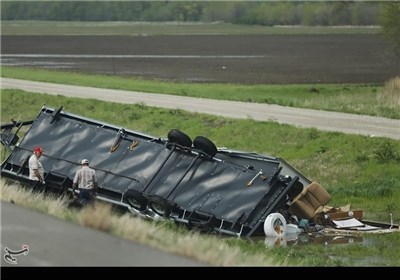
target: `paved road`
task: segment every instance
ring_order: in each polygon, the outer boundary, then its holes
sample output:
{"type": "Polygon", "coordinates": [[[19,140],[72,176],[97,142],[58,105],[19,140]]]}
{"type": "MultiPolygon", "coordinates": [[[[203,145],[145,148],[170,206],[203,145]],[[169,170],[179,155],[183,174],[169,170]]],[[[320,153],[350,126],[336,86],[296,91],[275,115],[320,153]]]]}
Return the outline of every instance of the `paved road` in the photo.
{"type": "Polygon", "coordinates": [[[209,266],[199,262],[180,256],[155,249],[138,243],[116,237],[106,233],[71,223],[7,202],[1,201],[1,266],[181,266],[209,266]],[[23,250],[23,245],[28,245],[28,253],[13,256],[17,264],[7,262],[5,247],[15,252],[23,250]]]}
{"type": "Polygon", "coordinates": [[[169,95],[105,89],[38,82],[5,78],[1,78],[1,88],[15,88],[27,91],[80,98],[90,98],[108,101],[132,104],[135,103],[143,103],[149,106],[177,109],[177,108],[189,111],[211,114],[232,118],[251,118],[255,120],[264,121],[271,120],[280,123],[292,124],[298,127],[311,127],[327,131],[334,131],[352,134],[357,134],[396,139],[400,139],[400,120],[389,119],[378,117],[366,116],[351,114],[331,112],[316,110],[287,107],[275,105],[228,101],[186,97],[169,95]]]}

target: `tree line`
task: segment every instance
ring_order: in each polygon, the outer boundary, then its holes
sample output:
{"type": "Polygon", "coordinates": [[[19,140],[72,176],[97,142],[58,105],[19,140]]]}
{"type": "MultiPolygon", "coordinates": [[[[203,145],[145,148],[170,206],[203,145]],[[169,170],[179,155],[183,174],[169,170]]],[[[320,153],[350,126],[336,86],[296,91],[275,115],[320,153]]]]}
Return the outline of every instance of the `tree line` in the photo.
{"type": "Polygon", "coordinates": [[[287,25],[323,26],[358,25],[362,26],[369,25],[380,25],[385,2],[369,1],[322,1],[318,2],[310,1],[301,2],[296,1],[165,1],[29,1],[1,1],[1,20],[38,20],[61,21],[113,21],[160,22],[167,21],[190,22],[223,22],[237,24],[262,25],[266,26],[287,25]]]}

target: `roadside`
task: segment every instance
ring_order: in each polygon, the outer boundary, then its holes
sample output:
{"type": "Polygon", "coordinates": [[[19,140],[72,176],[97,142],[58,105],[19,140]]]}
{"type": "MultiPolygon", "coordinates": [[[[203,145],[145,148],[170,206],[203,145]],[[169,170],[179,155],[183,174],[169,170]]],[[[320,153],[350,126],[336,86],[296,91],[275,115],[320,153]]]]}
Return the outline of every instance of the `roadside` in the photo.
{"type": "Polygon", "coordinates": [[[118,102],[130,104],[141,103],[151,106],[174,109],[180,109],[188,111],[217,115],[232,118],[246,119],[250,118],[259,121],[274,121],[280,123],[290,124],[299,127],[310,128],[314,128],[327,131],[334,131],[351,134],[359,134],[374,137],[385,137],[400,140],[400,120],[335,112],[287,107],[275,105],[250,103],[207,99],[137,92],[133,91],[115,90],[39,82],[6,78],[0,78],[1,89],[19,89],[32,92],[41,93],[87,99],[91,98],[105,101],[116,102],[115,96],[118,96],[118,102]]]}

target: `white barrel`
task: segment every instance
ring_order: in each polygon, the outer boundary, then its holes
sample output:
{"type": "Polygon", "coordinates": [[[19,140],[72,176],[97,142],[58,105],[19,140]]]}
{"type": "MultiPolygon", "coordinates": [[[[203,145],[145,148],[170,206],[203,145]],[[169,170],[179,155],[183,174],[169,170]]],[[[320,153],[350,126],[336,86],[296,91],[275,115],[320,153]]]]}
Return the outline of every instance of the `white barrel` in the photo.
{"type": "Polygon", "coordinates": [[[272,213],[270,214],[269,214],[264,222],[264,232],[266,236],[270,236],[274,237],[279,236],[284,236],[286,233],[286,221],[282,214],[278,213],[272,213]]]}

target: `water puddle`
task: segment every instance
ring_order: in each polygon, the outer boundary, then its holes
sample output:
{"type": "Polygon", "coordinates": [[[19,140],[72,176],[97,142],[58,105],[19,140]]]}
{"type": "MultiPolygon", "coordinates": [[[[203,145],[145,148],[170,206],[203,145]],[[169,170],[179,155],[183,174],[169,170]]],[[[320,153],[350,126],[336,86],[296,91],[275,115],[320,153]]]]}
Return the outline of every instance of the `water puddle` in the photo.
{"type": "Polygon", "coordinates": [[[366,238],[360,235],[329,235],[322,233],[302,233],[297,235],[297,234],[273,237],[269,236],[264,237],[264,242],[266,247],[277,246],[288,246],[301,245],[318,244],[325,245],[346,244],[350,244],[359,243],[363,244],[364,242],[369,243],[366,238]]]}

